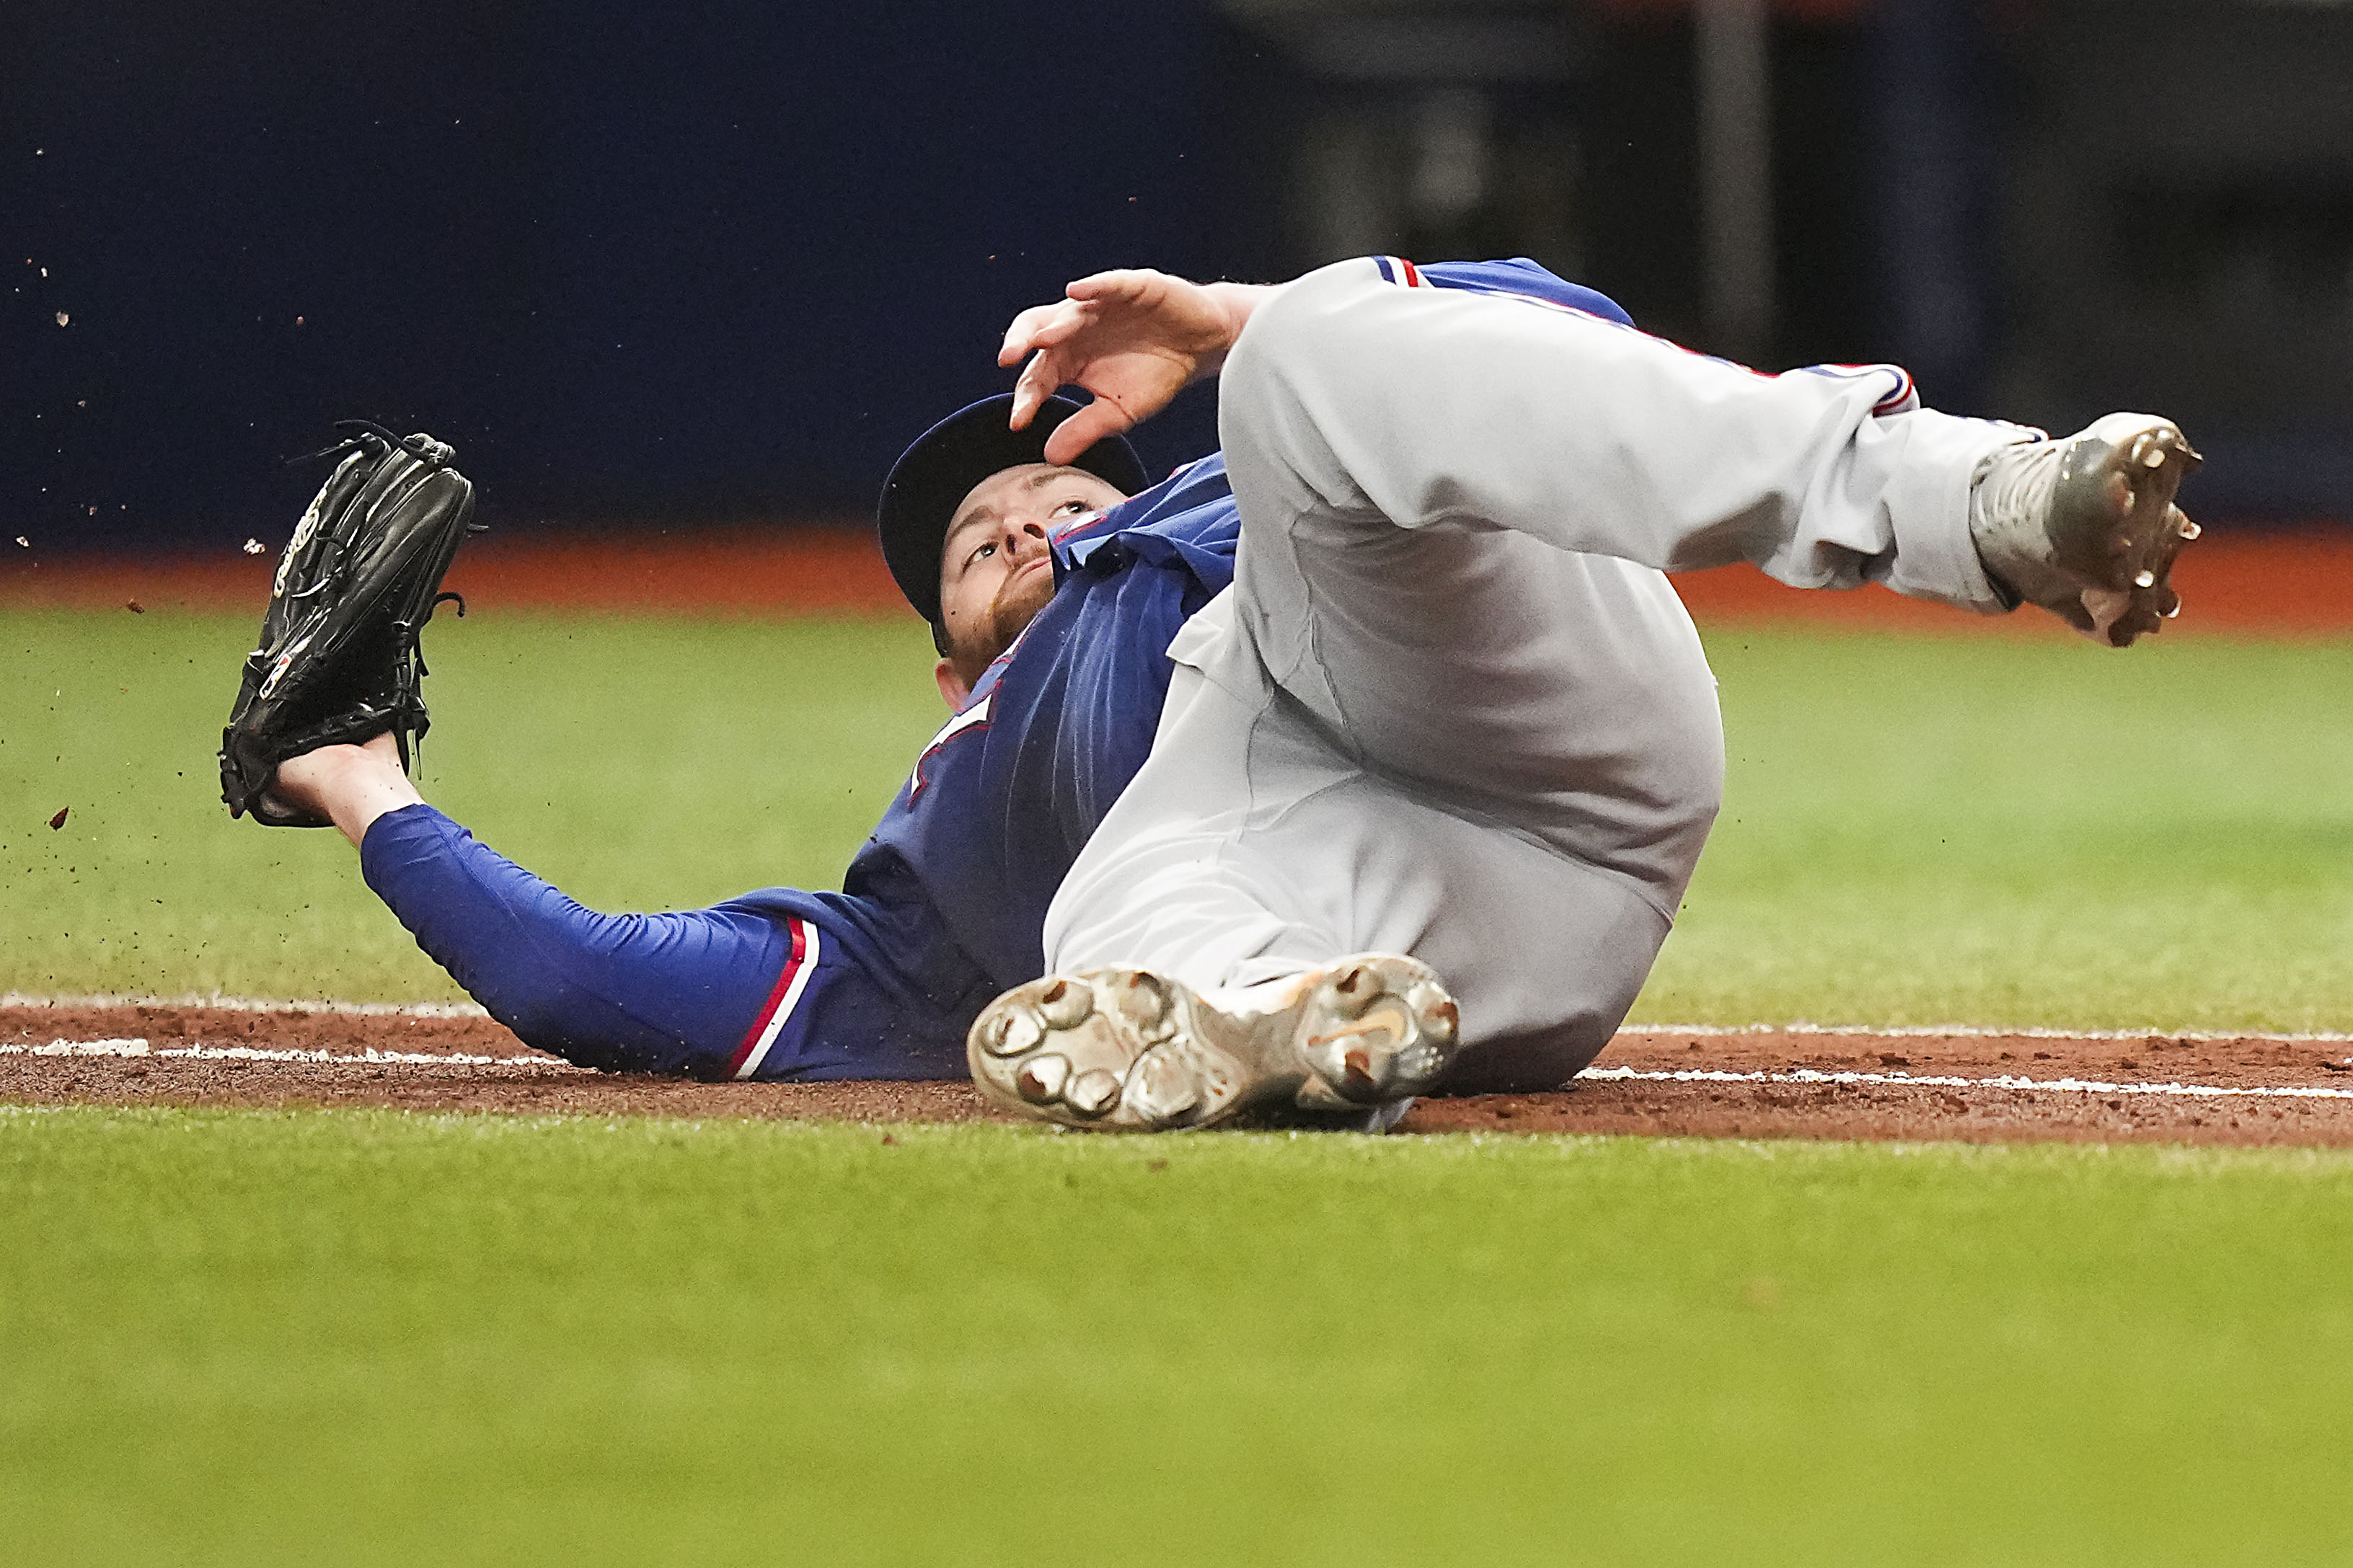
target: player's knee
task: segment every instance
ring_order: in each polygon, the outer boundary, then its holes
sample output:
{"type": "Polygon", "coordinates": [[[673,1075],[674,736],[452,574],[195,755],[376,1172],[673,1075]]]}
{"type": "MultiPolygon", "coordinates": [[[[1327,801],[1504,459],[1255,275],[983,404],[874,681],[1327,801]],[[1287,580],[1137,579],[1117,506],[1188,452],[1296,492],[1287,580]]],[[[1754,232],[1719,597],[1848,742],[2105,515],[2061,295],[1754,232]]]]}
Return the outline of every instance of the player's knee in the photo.
{"type": "Polygon", "coordinates": [[[1326,337],[1337,330],[1331,305],[1314,286],[1317,277],[1311,275],[1278,291],[1257,309],[1219,375],[1221,402],[1291,401],[1296,396],[1293,368],[1314,362],[1324,352],[1326,337]]]}

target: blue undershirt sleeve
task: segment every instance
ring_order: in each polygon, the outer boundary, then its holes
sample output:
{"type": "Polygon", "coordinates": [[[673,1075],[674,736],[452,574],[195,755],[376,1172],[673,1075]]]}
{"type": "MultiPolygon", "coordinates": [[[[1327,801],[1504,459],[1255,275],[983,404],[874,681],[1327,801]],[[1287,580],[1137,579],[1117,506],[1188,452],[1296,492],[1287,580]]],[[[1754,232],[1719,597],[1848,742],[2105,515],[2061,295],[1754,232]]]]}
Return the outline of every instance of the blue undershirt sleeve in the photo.
{"type": "Polygon", "coordinates": [[[923,938],[929,908],[892,909],[886,902],[772,888],[708,909],[650,914],[606,914],[588,909],[487,847],[439,811],[422,804],[387,814],[370,826],[361,848],[363,877],[434,960],[523,1042],[591,1068],[712,1078],[961,1078],[963,1029],[987,997],[952,953],[928,955],[929,973],[912,973],[893,937],[923,938]]]}

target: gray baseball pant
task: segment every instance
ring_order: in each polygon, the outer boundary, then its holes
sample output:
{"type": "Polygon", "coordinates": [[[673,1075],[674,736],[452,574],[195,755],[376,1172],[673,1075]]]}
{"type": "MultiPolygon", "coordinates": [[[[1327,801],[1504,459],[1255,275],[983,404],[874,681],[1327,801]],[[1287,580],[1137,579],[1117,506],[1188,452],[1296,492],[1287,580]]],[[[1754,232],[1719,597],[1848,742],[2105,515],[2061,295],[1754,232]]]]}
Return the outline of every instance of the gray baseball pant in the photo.
{"type": "Polygon", "coordinates": [[[1447,1087],[1464,1091],[1556,1087],[1592,1060],[1630,1007],[1667,933],[1721,799],[1724,746],[1713,679],[1693,625],[1663,573],[1748,561],[1796,586],[1850,587],[1868,580],[1980,612],[2004,609],[1968,537],[1968,485],[1981,458],[2028,432],[1927,410],[1883,411],[1902,374],[1885,366],[1762,375],[1589,316],[1512,297],[1393,284],[1365,259],[1309,273],[1259,308],[1222,372],[1220,433],[1242,523],[1236,582],[1171,644],[1174,680],[1151,756],[1083,849],[1050,910],[1044,936],[1050,969],[1146,963],[1205,989],[1252,984],[1369,949],[1409,953],[1434,967],[1459,998],[1466,1046],[1447,1087]]]}

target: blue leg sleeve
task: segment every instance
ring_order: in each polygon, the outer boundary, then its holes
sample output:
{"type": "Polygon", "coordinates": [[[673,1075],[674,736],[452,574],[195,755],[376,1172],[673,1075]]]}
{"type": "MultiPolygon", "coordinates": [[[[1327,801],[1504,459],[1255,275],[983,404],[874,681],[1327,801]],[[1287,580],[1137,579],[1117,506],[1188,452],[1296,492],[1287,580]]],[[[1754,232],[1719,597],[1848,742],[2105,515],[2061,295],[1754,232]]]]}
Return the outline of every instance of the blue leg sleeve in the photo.
{"type": "Polygon", "coordinates": [[[723,1077],[739,1044],[762,1011],[791,951],[785,923],[755,910],[733,909],[612,916],[589,910],[475,840],[470,832],[430,806],[419,805],[387,814],[372,824],[362,845],[362,874],[426,951],[496,1018],[529,1045],[601,1069],[723,1077]]]}

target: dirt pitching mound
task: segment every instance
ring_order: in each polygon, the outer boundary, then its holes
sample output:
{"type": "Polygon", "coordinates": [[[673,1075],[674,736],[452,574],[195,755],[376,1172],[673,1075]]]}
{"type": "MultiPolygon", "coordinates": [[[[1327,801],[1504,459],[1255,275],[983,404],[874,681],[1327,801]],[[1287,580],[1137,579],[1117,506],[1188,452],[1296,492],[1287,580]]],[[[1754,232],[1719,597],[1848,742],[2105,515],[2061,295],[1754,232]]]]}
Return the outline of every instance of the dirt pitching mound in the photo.
{"type": "MultiPolygon", "coordinates": [[[[2353,1146],[2353,1044],[2336,1038],[1756,1031],[1715,1033],[1627,1030],[1576,1083],[1558,1092],[1425,1099],[1402,1123],[1403,1132],[1566,1132],[1759,1138],[2119,1142],[2353,1146]]],[[[488,1017],[287,1008],[38,1004],[0,1006],[0,1103],[244,1107],[351,1106],[506,1113],[837,1119],[877,1122],[965,1121],[991,1116],[966,1083],[712,1084],[589,1071],[532,1050],[488,1017]]]]}

